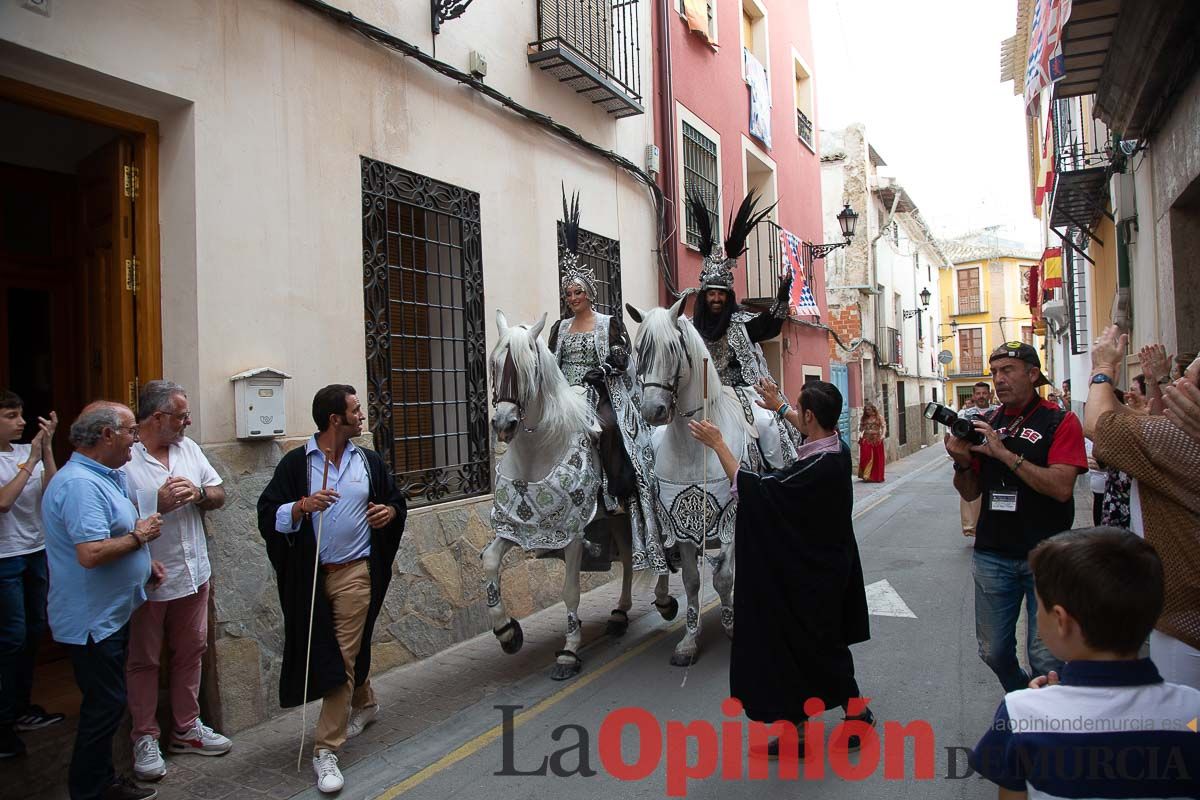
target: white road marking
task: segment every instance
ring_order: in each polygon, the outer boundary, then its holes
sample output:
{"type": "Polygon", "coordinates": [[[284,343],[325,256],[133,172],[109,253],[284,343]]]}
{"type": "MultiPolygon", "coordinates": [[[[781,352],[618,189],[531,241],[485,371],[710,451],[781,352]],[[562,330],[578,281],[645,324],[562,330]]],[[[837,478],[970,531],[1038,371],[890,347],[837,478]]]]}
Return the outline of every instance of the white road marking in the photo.
{"type": "Polygon", "coordinates": [[[896,591],[890,584],[888,580],[884,579],[865,586],[869,615],[917,619],[915,615],[896,591]]]}

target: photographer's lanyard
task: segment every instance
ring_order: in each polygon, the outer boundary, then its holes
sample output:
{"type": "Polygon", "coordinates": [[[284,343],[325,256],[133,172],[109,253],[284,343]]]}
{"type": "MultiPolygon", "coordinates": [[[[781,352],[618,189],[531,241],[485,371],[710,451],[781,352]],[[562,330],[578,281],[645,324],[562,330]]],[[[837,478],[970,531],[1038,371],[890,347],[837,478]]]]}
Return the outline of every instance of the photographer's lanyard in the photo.
{"type": "MultiPolygon", "coordinates": [[[[1007,481],[1007,469],[1001,476],[1001,487],[989,491],[989,510],[1000,512],[1016,512],[1018,508],[1018,492],[1017,487],[1009,488],[1007,481]]],[[[1023,424],[1041,402],[1040,397],[1035,396],[1032,402],[1009,424],[1004,427],[1004,439],[1020,435],[1023,429],[1023,424]]]]}
{"type": "Polygon", "coordinates": [[[1031,404],[1024,409],[1023,412],[1010,423],[1004,427],[1004,438],[1019,436],[1023,429],[1023,424],[1030,414],[1035,410],[1041,401],[1040,397],[1035,396],[1031,404]]]}

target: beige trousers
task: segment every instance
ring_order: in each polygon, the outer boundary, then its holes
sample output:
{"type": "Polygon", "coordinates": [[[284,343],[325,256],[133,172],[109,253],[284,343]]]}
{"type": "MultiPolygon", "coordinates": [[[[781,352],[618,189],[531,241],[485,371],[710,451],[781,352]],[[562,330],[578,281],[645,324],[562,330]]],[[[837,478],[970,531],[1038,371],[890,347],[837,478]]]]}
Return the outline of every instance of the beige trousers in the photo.
{"type": "Polygon", "coordinates": [[[982,493],[979,497],[972,501],[967,501],[960,498],[960,514],[963,534],[973,534],[980,514],[983,496],[982,493]]]}
{"type": "Polygon", "coordinates": [[[336,751],[345,743],[347,726],[352,708],[362,708],[376,703],[369,679],[356,689],[354,682],[354,666],[360,648],[370,600],[370,576],[367,559],[324,575],[325,593],[331,605],[335,635],[342,655],[346,673],[346,682],[324,696],[316,729],[314,752],[324,749],[336,751]]]}

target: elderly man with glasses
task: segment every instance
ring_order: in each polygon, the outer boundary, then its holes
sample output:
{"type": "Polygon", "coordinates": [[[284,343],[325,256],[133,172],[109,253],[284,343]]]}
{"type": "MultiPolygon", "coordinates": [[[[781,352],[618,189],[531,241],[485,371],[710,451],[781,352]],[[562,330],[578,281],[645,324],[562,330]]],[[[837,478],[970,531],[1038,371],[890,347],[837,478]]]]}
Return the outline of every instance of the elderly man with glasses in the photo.
{"type": "Polygon", "coordinates": [[[182,385],[159,379],[146,384],[139,397],[140,442],[133,447],[129,463],[123,468],[133,492],[142,495],[153,489],[157,495],[157,511],[163,516],[162,535],[150,546],[152,556],[164,564],[167,576],[158,588],[148,593],[148,601],[134,613],[131,623],[129,656],[126,668],[134,754],[134,774],[141,780],[161,780],[167,768],[159,744],[161,733],[157,719],[160,656],[165,641],[171,653],[168,681],[172,726],[167,745],[170,752],[214,756],[229,752],[232,742],[200,721],[198,700],[202,656],[206,650],[210,569],[201,511],[222,507],[226,497],[220,478],[198,445],[184,434],[191,422],[188,398],[182,385]]]}
{"type": "Polygon", "coordinates": [[[82,697],[76,738],[68,775],[68,789],[71,800],[148,800],[158,795],[114,773],[111,742],[126,708],[126,661],[131,616],[146,599],[147,588],[153,589],[166,576],[162,564],[152,560],[148,545],[160,535],[162,518],[156,513],[139,520],[122,468],[129,460],[140,430],[129,407],[114,402],[95,402],[85,408],[70,428],[70,440],[77,450],[49,484],[41,501],[50,579],[48,603],[49,619],[54,639],[66,647],[82,697]]]}

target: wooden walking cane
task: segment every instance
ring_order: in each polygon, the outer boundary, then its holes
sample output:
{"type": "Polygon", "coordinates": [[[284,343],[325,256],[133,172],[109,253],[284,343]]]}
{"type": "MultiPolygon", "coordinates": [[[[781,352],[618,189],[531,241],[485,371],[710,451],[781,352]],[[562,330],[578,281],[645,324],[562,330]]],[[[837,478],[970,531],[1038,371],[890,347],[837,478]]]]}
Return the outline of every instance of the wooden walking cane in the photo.
{"type": "MultiPolygon", "coordinates": [[[[699,616],[703,609],[703,592],[704,588],[703,569],[705,561],[705,552],[708,516],[707,512],[708,508],[705,495],[702,505],[702,529],[698,551],[698,565],[699,585],[697,597],[697,622],[699,626],[699,616]]],[[[703,358],[702,363],[702,404],[704,421],[709,421],[708,358],[703,358]]],[[[707,494],[707,452],[702,457],[702,494],[707,494]]],[[[690,663],[685,671],[681,687],[685,687],[690,671],[690,663]]],[[[686,611],[685,613],[685,627],[686,625],[686,611]]]]}
{"type": "MultiPolygon", "coordinates": [[[[324,513],[323,508],[318,515],[312,587],[306,649],[305,668],[302,699],[302,715],[301,738],[299,748],[297,764],[297,771],[301,771],[306,735],[307,690],[309,681],[311,650],[317,581],[320,562],[320,550],[324,513]]],[[[321,491],[326,491],[330,461],[332,457],[332,450],[328,448],[322,451],[325,458],[323,470],[321,491]]]]}

